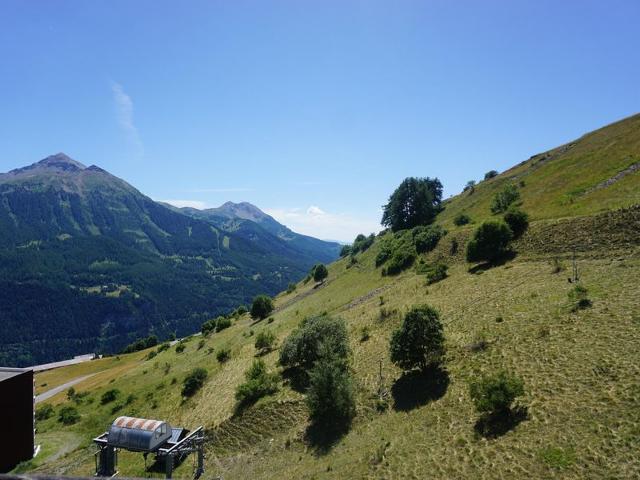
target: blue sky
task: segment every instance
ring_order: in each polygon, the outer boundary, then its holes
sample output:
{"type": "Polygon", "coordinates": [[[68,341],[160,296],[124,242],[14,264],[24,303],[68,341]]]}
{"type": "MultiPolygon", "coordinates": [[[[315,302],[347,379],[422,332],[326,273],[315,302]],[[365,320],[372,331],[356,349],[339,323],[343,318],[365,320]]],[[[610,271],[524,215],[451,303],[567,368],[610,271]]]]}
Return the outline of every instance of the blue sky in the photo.
{"type": "Polygon", "coordinates": [[[0,1],[0,171],[7,171],[61,151],[86,164],[96,164],[127,180],[152,198],[199,206],[216,206],[227,200],[253,202],[296,230],[323,238],[350,240],[356,233],[377,230],[381,206],[405,176],[437,176],[443,181],[446,196],[459,192],[468,179],[479,179],[488,169],[502,170],[535,154],[640,110],[640,2],[634,1],[331,1],[65,1],[0,1]]]}

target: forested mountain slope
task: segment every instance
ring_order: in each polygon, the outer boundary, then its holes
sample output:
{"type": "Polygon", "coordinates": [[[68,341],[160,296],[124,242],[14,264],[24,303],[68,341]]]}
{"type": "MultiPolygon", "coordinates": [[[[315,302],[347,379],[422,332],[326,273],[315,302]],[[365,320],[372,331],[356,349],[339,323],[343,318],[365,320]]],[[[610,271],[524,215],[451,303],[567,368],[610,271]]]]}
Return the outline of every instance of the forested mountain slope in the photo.
{"type": "Polygon", "coordinates": [[[132,339],[152,332],[164,338],[172,331],[182,335],[195,331],[204,319],[231,310],[259,293],[275,293],[306,274],[312,264],[327,259],[326,255],[303,251],[249,222],[238,229],[227,228],[174,211],[150,199],[122,180],[95,166],[87,167],[59,153],[32,165],[0,175],[0,271],[2,275],[0,318],[4,327],[0,333],[0,364],[21,365],[47,361],[98,349],[107,352],[116,351],[132,339]],[[253,227],[260,235],[245,235],[253,227]]]}

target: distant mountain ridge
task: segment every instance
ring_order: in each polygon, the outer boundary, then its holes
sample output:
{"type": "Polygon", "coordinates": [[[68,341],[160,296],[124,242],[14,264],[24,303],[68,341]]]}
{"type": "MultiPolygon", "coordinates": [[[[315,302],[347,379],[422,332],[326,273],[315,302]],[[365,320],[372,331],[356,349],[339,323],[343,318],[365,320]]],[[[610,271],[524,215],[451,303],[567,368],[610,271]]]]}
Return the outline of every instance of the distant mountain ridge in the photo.
{"type": "Polygon", "coordinates": [[[155,333],[162,338],[173,332],[184,335],[196,331],[203,320],[232,309],[260,293],[276,294],[304,276],[314,263],[331,261],[338,257],[337,245],[303,237],[301,241],[283,239],[249,219],[221,217],[216,221],[168,208],[144,195],[125,181],[94,165],[88,167],[60,152],[31,165],[0,174],[0,291],[0,364],[21,365],[52,360],[96,349],[112,353],[139,336],[155,333]]]}
{"type": "Polygon", "coordinates": [[[277,237],[287,242],[298,250],[315,255],[323,262],[328,262],[336,259],[341,247],[339,243],[330,241],[321,240],[294,232],[252,204],[247,202],[236,203],[228,201],[219,207],[199,210],[191,207],[184,207],[177,210],[193,217],[209,221],[219,226],[227,225],[229,229],[239,220],[251,221],[277,237]]]}

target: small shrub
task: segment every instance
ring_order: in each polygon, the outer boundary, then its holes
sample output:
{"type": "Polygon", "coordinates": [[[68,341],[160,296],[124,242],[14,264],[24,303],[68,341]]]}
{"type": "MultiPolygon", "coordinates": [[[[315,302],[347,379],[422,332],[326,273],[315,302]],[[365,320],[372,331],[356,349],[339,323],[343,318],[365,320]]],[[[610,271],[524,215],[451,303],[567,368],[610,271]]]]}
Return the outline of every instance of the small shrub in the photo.
{"type": "Polygon", "coordinates": [[[293,293],[296,289],[297,287],[295,283],[289,283],[288,287],[286,291],[287,294],[289,294],[293,293]]]}
{"type": "Polygon", "coordinates": [[[454,217],[453,221],[454,225],[458,226],[462,226],[470,223],[471,219],[468,215],[463,213],[460,213],[454,217]]]}
{"type": "Polygon", "coordinates": [[[512,231],[514,240],[521,237],[527,229],[529,225],[528,214],[521,210],[514,208],[512,208],[504,214],[504,219],[505,223],[509,226],[512,231]]]}
{"type": "Polygon", "coordinates": [[[405,248],[399,249],[394,252],[383,271],[383,275],[395,275],[400,273],[411,266],[415,260],[416,254],[408,248],[406,246],[405,248]]]}
{"type": "Polygon", "coordinates": [[[438,262],[430,267],[426,274],[426,281],[427,285],[433,284],[443,280],[447,277],[448,265],[438,262]]]}
{"type": "Polygon", "coordinates": [[[592,306],[592,302],[588,297],[588,292],[586,288],[579,284],[575,285],[573,289],[569,291],[568,295],[571,306],[571,310],[575,311],[588,308],[592,306]]]}
{"type": "Polygon", "coordinates": [[[268,330],[264,330],[259,333],[256,338],[254,346],[260,353],[264,353],[268,352],[272,350],[276,339],[275,335],[272,331],[268,330]]]}
{"type": "Polygon", "coordinates": [[[197,350],[201,350],[205,346],[206,342],[204,339],[200,339],[198,343],[197,350]]]}
{"type": "Polygon", "coordinates": [[[151,335],[147,337],[140,339],[126,347],[122,351],[123,354],[131,353],[153,347],[158,344],[158,339],[155,335],[151,335]]]}
{"type": "Polygon", "coordinates": [[[405,370],[411,370],[417,368],[424,370],[429,367],[440,364],[445,353],[443,327],[438,312],[433,308],[427,305],[413,306],[405,316],[402,326],[393,333],[390,343],[390,354],[392,362],[405,370]]]}
{"type": "Polygon", "coordinates": [[[125,401],[125,405],[130,405],[138,398],[133,394],[129,394],[126,399],[125,401]]]}
{"type": "Polygon", "coordinates": [[[71,425],[77,423],[80,419],[80,415],[78,411],[75,407],[71,406],[63,406],[59,412],[58,421],[65,425],[71,425]]]}
{"type": "Polygon", "coordinates": [[[554,274],[560,273],[566,269],[566,267],[562,261],[557,258],[554,258],[551,262],[551,273],[554,274]]]}
{"type": "Polygon", "coordinates": [[[273,318],[275,317],[270,317],[267,319],[267,323],[269,324],[273,323],[275,319],[273,318]]]}
{"type": "Polygon", "coordinates": [[[497,176],[498,174],[499,173],[495,170],[490,170],[489,172],[485,173],[484,178],[484,180],[488,180],[497,176]]]}
{"type": "Polygon", "coordinates": [[[500,192],[496,193],[492,201],[491,208],[491,212],[495,214],[506,212],[512,204],[520,199],[520,194],[516,186],[512,184],[507,184],[500,192]]]}
{"type": "Polygon", "coordinates": [[[186,376],[183,382],[182,395],[184,397],[190,397],[194,395],[203,386],[206,379],[209,373],[203,368],[195,368],[186,376]]]}
{"type": "Polygon", "coordinates": [[[122,410],[123,406],[122,404],[115,404],[111,409],[111,415],[113,415],[122,410]]]}
{"type": "Polygon", "coordinates": [[[216,354],[216,358],[220,363],[224,363],[230,359],[230,350],[227,348],[222,348],[218,350],[216,354]]]}
{"type": "Polygon", "coordinates": [[[147,361],[153,359],[156,355],[157,357],[157,352],[156,350],[152,350],[147,354],[146,359],[147,361]]]}
{"type": "Polygon", "coordinates": [[[480,261],[486,261],[493,262],[503,258],[508,251],[509,243],[513,236],[512,232],[506,223],[498,221],[489,221],[483,223],[475,232],[473,237],[469,242],[467,246],[467,261],[471,262],[480,261]]]}
{"type": "Polygon", "coordinates": [[[167,342],[162,344],[157,348],[158,353],[160,353],[169,349],[170,348],[170,344],[167,342]]]}
{"type": "Polygon", "coordinates": [[[393,252],[389,244],[385,244],[381,246],[381,247],[375,258],[375,266],[378,267],[385,263],[392,256],[393,252]]]}
{"type": "Polygon", "coordinates": [[[216,328],[217,319],[209,319],[203,323],[201,327],[201,331],[203,335],[207,336],[214,332],[215,332],[216,328]]]}
{"type": "Polygon", "coordinates": [[[182,353],[186,349],[186,345],[182,342],[179,342],[176,346],[175,350],[178,354],[182,353]]]}
{"type": "Polygon", "coordinates": [[[268,372],[265,363],[261,360],[254,360],[253,364],[245,373],[245,382],[237,387],[235,395],[239,407],[243,407],[256,402],[259,398],[275,393],[278,389],[278,380],[279,378],[277,374],[268,372]]]}
{"type": "Polygon", "coordinates": [[[259,295],[254,298],[251,309],[251,318],[256,319],[262,320],[270,315],[274,308],[272,299],[266,295],[259,295]]]}
{"type": "Polygon", "coordinates": [[[219,332],[225,329],[230,327],[232,323],[231,319],[224,317],[218,317],[217,321],[216,322],[216,332],[219,332]]]}
{"type": "Polygon", "coordinates": [[[117,389],[111,389],[104,392],[101,397],[101,404],[104,405],[111,402],[116,400],[120,393],[121,392],[117,389]]]}
{"type": "Polygon", "coordinates": [[[437,245],[439,241],[446,233],[440,226],[434,225],[427,227],[417,227],[413,229],[413,242],[417,253],[424,253],[432,251],[437,245]]]}
{"type": "Polygon", "coordinates": [[[498,414],[508,412],[516,398],[524,395],[524,385],[522,380],[515,376],[505,372],[501,372],[495,375],[482,377],[470,383],[470,394],[476,408],[479,413],[483,413],[498,414]]]}
{"type": "Polygon", "coordinates": [[[351,245],[343,245],[340,252],[340,257],[343,258],[351,254],[351,245]]]}
{"type": "Polygon", "coordinates": [[[360,331],[360,342],[365,342],[369,340],[370,338],[370,331],[368,326],[363,326],[360,331]]]}
{"type": "Polygon", "coordinates": [[[68,400],[73,400],[76,395],[76,391],[74,387],[71,387],[67,390],[66,395],[68,400]]]}
{"type": "Polygon", "coordinates": [[[46,403],[36,409],[35,415],[35,419],[38,421],[43,421],[48,419],[53,416],[54,412],[53,406],[47,403],[46,403]]]}

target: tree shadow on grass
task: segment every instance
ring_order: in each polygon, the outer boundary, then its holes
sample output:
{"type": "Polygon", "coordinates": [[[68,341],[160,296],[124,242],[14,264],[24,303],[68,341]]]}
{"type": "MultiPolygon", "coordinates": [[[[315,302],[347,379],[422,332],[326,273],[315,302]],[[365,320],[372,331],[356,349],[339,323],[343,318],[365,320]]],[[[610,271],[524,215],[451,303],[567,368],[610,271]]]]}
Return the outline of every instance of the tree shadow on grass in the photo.
{"type": "Polygon", "coordinates": [[[512,430],[523,421],[528,420],[528,409],[522,405],[505,411],[482,415],[477,421],[474,426],[474,430],[477,436],[488,438],[496,438],[501,436],[512,430]]]}
{"type": "Polygon", "coordinates": [[[504,265],[509,261],[513,260],[516,256],[516,252],[512,251],[508,251],[500,258],[494,261],[481,263],[469,268],[468,272],[472,274],[480,274],[492,268],[504,265]]]}
{"type": "Polygon", "coordinates": [[[285,369],[282,373],[282,377],[286,384],[287,384],[295,391],[301,393],[305,393],[308,388],[309,384],[309,375],[304,369],[300,368],[293,367],[285,369]]]}
{"type": "Polygon", "coordinates": [[[305,441],[313,448],[316,455],[326,455],[339,441],[349,431],[351,424],[351,419],[333,419],[332,421],[322,422],[312,422],[307,428],[305,432],[305,441]]]}
{"type": "Polygon", "coordinates": [[[396,381],[392,387],[392,395],[394,399],[394,404],[393,408],[398,411],[408,411],[427,404],[440,398],[446,393],[450,381],[448,373],[444,368],[438,366],[431,367],[423,371],[416,370],[405,373],[396,381]]]}

